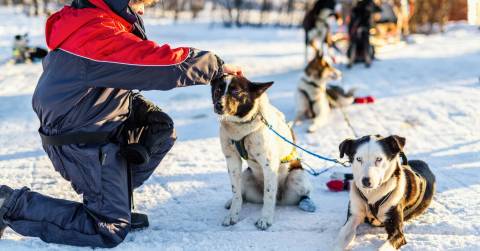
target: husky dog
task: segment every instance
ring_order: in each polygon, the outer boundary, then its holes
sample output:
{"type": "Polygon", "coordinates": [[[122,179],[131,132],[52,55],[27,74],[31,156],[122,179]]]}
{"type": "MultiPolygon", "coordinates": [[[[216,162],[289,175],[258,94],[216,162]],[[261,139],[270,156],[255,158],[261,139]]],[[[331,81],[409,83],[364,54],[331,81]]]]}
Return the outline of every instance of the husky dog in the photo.
{"type": "Polygon", "coordinates": [[[332,47],[338,49],[333,41],[331,31],[329,24],[328,19],[333,16],[337,19],[340,19],[339,13],[336,12],[337,6],[336,0],[319,0],[314,4],[313,8],[306,12],[305,16],[303,20],[302,24],[305,34],[305,56],[306,62],[308,59],[308,48],[311,47],[313,48],[316,54],[325,54],[328,48],[332,47]]]}
{"type": "Polygon", "coordinates": [[[388,239],[379,250],[397,250],[406,243],[403,231],[403,222],[420,215],[429,207],[435,192],[435,177],[425,162],[419,160],[407,161],[403,151],[406,139],[395,135],[385,138],[378,135],[374,136],[366,136],[355,140],[349,139],[342,142],[339,147],[341,157],[347,155],[352,165],[354,180],[351,185],[349,206],[347,220],[340,232],[336,250],[345,250],[354,239],[356,234],[356,229],[363,221],[375,226],[383,226],[388,234],[388,239]]]}
{"type": "Polygon", "coordinates": [[[232,186],[233,198],[225,205],[229,211],[223,222],[224,226],[235,225],[239,220],[239,216],[243,201],[258,203],[264,203],[260,219],[255,224],[260,230],[265,230],[272,225],[276,203],[287,205],[297,205],[305,211],[315,211],[315,206],[310,198],[311,184],[296,155],[295,149],[270,131],[266,125],[267,123],[289,140],[294,141],[294,136],[292,131],[285,121],[284,115],[271,105],[265,92],[274,83],[253,83],[243,77],[227,75],[222,78],[212,82],[212,96],[215,112],[220,116],[220,137],[222,149],[225,156],[232,186]],[[247,162],[248,168],[242,172],[242,158],[247,162]]]}
{"type": "Polygon", "coordinates": [[[308,129],[309,132],[313,132],[326,123],[331,110],[332,105],[348,103],[347,98],[351,99],[350,104],[353,103],[353,94],[340,93],[337,88],[332,89],[326,86],[329,81],[341,78],[341,72],[335,68],[321,55],[318,54],[307,66],[304,71],[304,76],[302,77],[297,89],[296,96],[297,105],[296,106],[296,116],[294,122],[296,124],[306,119],[312,119],[312,123],[308,129]],[[327,92],[329,88],[333,96],[329,96],[327,92]]]}

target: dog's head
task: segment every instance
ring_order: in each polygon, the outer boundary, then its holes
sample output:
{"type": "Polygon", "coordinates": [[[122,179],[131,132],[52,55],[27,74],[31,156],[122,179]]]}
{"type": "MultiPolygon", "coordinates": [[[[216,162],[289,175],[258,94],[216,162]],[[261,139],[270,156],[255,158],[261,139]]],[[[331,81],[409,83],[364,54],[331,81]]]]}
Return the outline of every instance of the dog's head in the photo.
{"type": "Polygon", "coordinates": [[[326,60],[322,55],[317,54],[314,59],[310,61],[305,69],[305,74],[311,79],[315,81],[330,81],[340,79],[342,75],[340,71],[334,67],[333,67],[331,63],[326,60]]]}
{"type": "Polygon", "coordinates": [[[376,189],[390,178],[396,169],[399,162],[399,153],[402,152],[405,145],[405,138],[395,135],[383,138],[379,135],[367,136],[357,139],[348,139],[342,142],[339,147],[341,159],[346,154],[352,164],[352,169],[356,186],[365,190],[376,189]]]}
{"type": "Polygon", "coordinates": [[[14,45],[17,46],[27,46],[29,41],[28,36],[28,34],[23,34],[25,35],[15,35],[14,38],[14,45]]]}
{"type": "Polygon", "coordinates": [[[273,85],[273,82],[259,83],[255,83],[250,81],[244,77],[229,75],[224,75],[222,78],[214,80],[211,85],[212,89],[212,99],[215,113],[216,113],[226,118],[231,117],[235,117],[239,119],[243,118],[253,110],[257,101],[267,89],[273,85]]]}

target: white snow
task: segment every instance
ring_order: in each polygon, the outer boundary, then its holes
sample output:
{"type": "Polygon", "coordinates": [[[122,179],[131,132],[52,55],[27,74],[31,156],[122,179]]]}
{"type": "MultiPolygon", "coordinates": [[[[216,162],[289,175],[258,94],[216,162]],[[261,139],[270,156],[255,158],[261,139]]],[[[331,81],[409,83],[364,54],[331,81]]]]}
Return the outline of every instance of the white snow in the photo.
{"type": "MultiPolygon", "coordinates": [[[[344,69],[343,87],[359,87],[359,94],[372,94],[378,99],[374,105],[356,105],[346,109],[356,130],[361,134],[397,134],[407,137],[406,151],[410,159],[419,158],[429,163],[437,177],[438,190],[430,209],[421,217],[406,224],[405,231],[408,243],[402,250],[480,250],[480,111],[480,32],[476,27],[460,24],[450,26],[445,34],[426,36],[414,36],[415,44],[389,46],[379,50],[378,57],[370,70],[359,64],[351,70],[344,69]]],[[[254,223],[260,214],[261,205],[244,204],[239,223],[232,227],[222,227],[221,222],[227,211],[222,207],[231,194],[229,181],[218,138],[218,124],[211,105],[209,87],[193,87],[164,92],[144,93],[174,117],[179,139],[173,150],[158,168],[149,181],[135,193],[136,208],[150,215],[151,227],[147,230],[130,234],[117,250],[330,250],[340,228],[345,221],[348,198],[346,192],[332,193],[325,188],[330,172],[312,179],[315,189],[313,197],[318,207],[317,213],[305,213],[294,207],[277,207],[274,225],[266,232],[256,230],[254,223]]],[[[38,192],[61,198],[80,200],[68,183],[55,172],[43,151],[37,133],[38,121],[31,108],[31,96],[42,70],[41,64],[19,65],[5,64],[13,37],[17,33],[30,32],[33,44],[43,45],[43,19],[26,18],[10,9],[0,9],[0,151],[0,183],[16,187],[27,186],[38,192]]],[[[294,112],[293,94],[303,65],[302,31],[294,29],[254,28],[225,29],[218,25],[212,27],[207,22],[174,24],[167,21],[147,20],[147,30],[152,39],[161,43],[168,42],[175,46],[185,45],[215,51],[228,62],[244,66],[249,78],[258,81],[274,80],[276,83],[268,93],[273,103],[291,119],[294,112]]],[[[305,134],[306,127],[296,128],[300,144],[318,153],[337,157],[339,143],[346,138],[353,137],[352,132],[346,125],[339,111],[335,111],[328,125],[314,134],[305,134]]],[[[43,243],[40,239],[23,237],[8,229],[0,244],[0,250],[83,250],[87,249],[43,243]]],[[[387,239],[384,229],[361,225],[352,250],[375,250],[387,239]]],[[[330,164],[304,156],[315,168],[322,169],[330,164]]],[[[349,171],[339,167],[332,171],[349,171]]]]}

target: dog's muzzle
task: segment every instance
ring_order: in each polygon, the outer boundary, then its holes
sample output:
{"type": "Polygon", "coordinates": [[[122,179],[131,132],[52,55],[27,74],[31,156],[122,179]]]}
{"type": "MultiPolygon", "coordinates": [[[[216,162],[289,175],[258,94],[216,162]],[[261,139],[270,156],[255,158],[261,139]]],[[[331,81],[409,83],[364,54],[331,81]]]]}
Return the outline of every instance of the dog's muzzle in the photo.
{"type": "Polygon", "coordinates": [[[370,178],[365,177],[362,179],[362,183],[365,188],[371,188],[372,186],[370,178]]]}
{"type": "Polygon", "coordinates": [[[214,107],[215,114],[216,113],[220,115],[223,115],[224,113],[224,107],[221,101],[217,101],[219,102],[215,102],[214,107]]]}

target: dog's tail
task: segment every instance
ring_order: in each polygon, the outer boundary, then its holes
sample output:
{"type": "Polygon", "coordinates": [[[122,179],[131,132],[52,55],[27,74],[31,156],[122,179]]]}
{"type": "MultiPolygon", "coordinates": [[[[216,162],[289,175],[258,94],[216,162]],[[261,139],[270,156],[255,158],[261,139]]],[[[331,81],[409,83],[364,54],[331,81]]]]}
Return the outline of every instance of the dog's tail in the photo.
{"type": "Polygon", "coordinates": [[[334,101],[335,104],[333,104],[334,107],[339,106],[344,107],[353,104],[355,99],[355,95],[356,89],[354,88],[350,89],[347,93],[342,87],[334,85],[329,85],[327,90],[327,94],[330,98],[330,99],[334,101]]]}
{"type": "Polygon", "coordinates": [[[356,88],[351,88],[346,94],[345,96],[348,97],[354,97],[355,93],[357,90],[356,88]]]}

